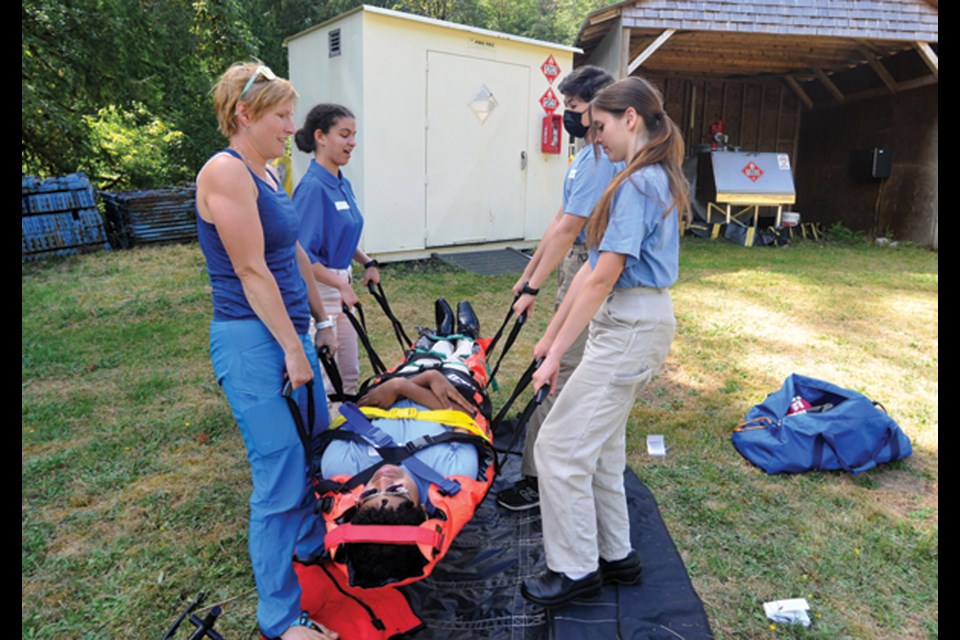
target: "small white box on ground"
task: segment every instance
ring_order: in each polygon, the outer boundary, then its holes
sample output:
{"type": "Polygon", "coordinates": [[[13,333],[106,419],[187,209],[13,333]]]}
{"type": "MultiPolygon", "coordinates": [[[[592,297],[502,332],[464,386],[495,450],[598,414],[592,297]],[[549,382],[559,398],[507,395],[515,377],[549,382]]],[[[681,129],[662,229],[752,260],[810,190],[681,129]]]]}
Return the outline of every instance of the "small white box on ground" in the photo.
{"type": "Polygon", "coordinates": [[[666,457],[666,452],[665,441],[663,435],[647,435],[647,443],[648,455],[656,457],[666,457]]]}

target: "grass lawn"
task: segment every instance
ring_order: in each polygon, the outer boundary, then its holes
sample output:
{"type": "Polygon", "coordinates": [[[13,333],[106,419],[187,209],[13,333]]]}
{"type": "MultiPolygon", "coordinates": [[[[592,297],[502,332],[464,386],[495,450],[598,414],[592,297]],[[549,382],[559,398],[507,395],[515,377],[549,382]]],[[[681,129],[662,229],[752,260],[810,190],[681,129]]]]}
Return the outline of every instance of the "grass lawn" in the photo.
{"type": "MultiPolygon", "coordinates": [[[[800,244],[784,249],[747,249],[729,244],[687,239],[682,247],[681,278],[673,290],[679,332],[664,371],[649,385],[632,412],[628,432],[629,463],[653,491],[719,638],[938,638],[938,254],[919,249],[800,244]],[[914,456],[854,478],[841,472],[769,477],[743,460],[729,444],[731,426],[793,372],[824,378],[881,401],[914,442],[914,456]],[[806,596],[814,622],[809,630],[770,626],[763,616],[762,601],[806,596]],[[664,433],[670,454],[663,460],[645,456],[646,434],[664,433]]],[[[231,639],[255,637],[253,584],[246,549],[248,473],[243,444],[212,374],[206,343],[211,304],[202,257],[196,244],[82,256],[22,266],[22,638],[158,638],[186,602],[205,589],[209,602],[228,601],[218,630],[231,639]]],[[[488,333],[503,319],[513,278],[470,275],[433,264],[384,266],[384,282],[396,313],[408,327],[431,323],[433,298],[472,299],[488,333]]],[[[519,375],[548,319],[546,295],[504,365],[502,380],[519,375]]],[[[370,299],[367,307],[377,348],[387,361],[400,355],[387,323],[370,299]]]]}

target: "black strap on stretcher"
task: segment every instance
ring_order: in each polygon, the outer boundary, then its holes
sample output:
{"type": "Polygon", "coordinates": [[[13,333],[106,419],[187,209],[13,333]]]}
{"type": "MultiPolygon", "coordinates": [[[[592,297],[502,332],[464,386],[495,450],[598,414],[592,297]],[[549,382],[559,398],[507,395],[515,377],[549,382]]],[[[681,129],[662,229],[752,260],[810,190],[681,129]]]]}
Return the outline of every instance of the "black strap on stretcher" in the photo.
{"type": "Polygon", "coordinates": [[[344,403],[339,410],[346,419],[352,430],[335,429],[325,433],[324,440],[337,439],[354,440],[368,445],[372,443],[382,460],[357,474],[344,484],[327,479],[320,480],[315,488],[320,495],[332,490],[347,491],[368,481],[381,466],[403,462],[407,470],[422,481],[436,485],[445,495],[456,495],[462,488],[457,481],[443,476],[413,455],[417,451],[440,443],[457,441],[475,444],[479,441],[487,444],[475,435],[452,432],[429,436],[424,436],[399,446],[392,437],[374,424],[352,403],[344,403]]]}
{"type": "MultiPolygon", "coordinates": [[[[527,313],[525,312],[518,316],[508,336],[504,346],[488,378],[488,387],[494,383],[496,373],[497,373],[504,357],[513,345],[527,318],[527,313]]],[[[507,325],[514,314],[513,305],[519,298],[521,294],[517,294],[514,298],[503,321],[494,336],[487,350],[487,357],[490,357],[501,337],[507,325]]]]}
{"type": "Polygon", "coordinates": [[[324,345],[318,348],[317,353],[318,359],[323,367],[328,379],[333,387],[333,392],[327,394],[328,400],[332,402],[344,402],[342,401],[356,402],[359,398],[361,394],[346,394],[345,392],[341,374],[335,360],[328,347],[324,345]]]}
{"type": "Polygon", "coordinates": [[[309,381],[304,385],[307,396],[307,422],[309,426],[305,424],[298,403],[293,398],[293,387],[288,377],[283,387],[281,394],[286,401],[303,447],[307,469],[311,469],[311,443],[313,439],[316,416],[315,403],[313,393],[313,380],[309,381]]]}
{"type": "Polygon", "coordinates": [[[391,436],[375,425],[352,402],[345,402],[340,408],[340,412],[355,431],[326,430],[319,434],[314,433],[316,411],[312,389],[313,381],[306,382],[307,402],[307,426],[304,422],[299,406],[292,396],[292,384],[288,379],[282,390],[282,395],[286,401],[303,447],[306,463],[312,477],[317,477],[319,458],[315,457],[312,445],[315,435],[319,435],[318,448],[323,450],[331,439],[353,439],[366,444],[373,443],[382,460],[351,478],[345,485],[328,480],[320,480],[315,489],[321,494],[331,490],[351,489],[359,484],[367,482],[381,465],[405,463],[408,471],[422,480],[435,485],[446,495],[455,495],[461,488],[457,481],[446,478],[412,455],[417,451],[441,443],[454,441],[487,446],[487,442],[475,435],[452,432],[436,435],[426,435],[399,446],[391,436]]]}
{"type": "Polygon", "coordinates": [[[413,343],[405,331],[402,325],[393,312],[390,306],[385,293],[380,283],[375,283],[371,280],[367,285],[369,291],[378,303],[391,324],[396,337],[401,346],[401,350],[406,350],[412,348],[413,343]]]}
{"type": "Polygon", "coordinates": [[[357,310],[360,320],[351,312],[349,307],[345,304],[342,305],[342,310],[350,322],[367,352],[374,372],[377,375],[384,373],[387,369],[371,344],[366,328],[365,318],[361,304],[357,303],[354,308],[357,310]]]}
{"type": "Polygon", "coordinates": [[[213,629],[218,618],[222,613],[222,608],[218,605],[211,608],[205,617],[201,618],[193,613],[206,600],[206,594],[202,591],[198,596],[178,617],[163,636],[161,640],[169,640],[174,637],[180,625],[187,620],[197,628],[189,637],[189,640],[201,640],[207,638],[211,640],[224,640],[222,636],[213,629]]]}
{"type": "MultiPolygon", "coordinates": [[[[386,367],[373,347],[368,334],[362,304],[358,302],[354,307],[358,313],[354,315],[346,304],[342,304],[342,310],[350,322],[367,352],[375,375],[386,373],[386,367]]],[[[392,310],[382,287],[379,283],[375,284],[371,280],[368,284],[368,289],[379,305],[390,322],[396,337],[403,351],[412,348],[412,342],[392,310]]],[[[338,391],[340,399],[349,397],[342,394],[342,386],[338,391]]]]}
{"type": "MultiPolygon", "coordinates": [[[[531,382],[533,374],[539,367],[543,361],[542,357],[531,362],[518,381],[510,397],[497,414],[491,424],[492,430],[496,433],[501,427],[511,406],[531,382]]],[[[527,423],[535,410],[549,395],[550,385],[544,385],[533,395],[519,415],[514,430],[509,446],[503,453],[512,453],[519,440],[519,434],[523,432],[523,428],[527,423]]]]}

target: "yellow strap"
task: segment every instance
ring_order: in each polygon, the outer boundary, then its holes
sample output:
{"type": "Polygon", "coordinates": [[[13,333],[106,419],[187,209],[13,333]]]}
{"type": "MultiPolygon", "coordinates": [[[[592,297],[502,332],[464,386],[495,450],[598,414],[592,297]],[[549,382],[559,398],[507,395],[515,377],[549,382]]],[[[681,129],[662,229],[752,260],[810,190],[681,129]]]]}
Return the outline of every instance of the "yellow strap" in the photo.
{"type": "MultiPolygon", "coordinates": [[[[415,408],[395,408],[387,410],[374,407],[359,407],[360,411],[369,419],[402,419],[421,420],[435,422],[454,428],[460,428],[489,442],[491,441],[489,436],[470,416],[463,412],[454,410],[419,410],[415,408]]],[[[330,428],[335,429],[340,427],[347,421],[342,415],[336,417],[331,424],[330,428]]]]}

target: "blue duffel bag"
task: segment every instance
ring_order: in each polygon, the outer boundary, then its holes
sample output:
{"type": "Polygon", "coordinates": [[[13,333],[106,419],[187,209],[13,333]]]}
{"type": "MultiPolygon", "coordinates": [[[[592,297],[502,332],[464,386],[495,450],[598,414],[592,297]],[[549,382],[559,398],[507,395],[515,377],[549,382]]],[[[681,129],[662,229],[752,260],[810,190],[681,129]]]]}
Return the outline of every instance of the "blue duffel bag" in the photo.
{"type": "Polygon", "coordinates": [[[782,387],[748,412],[743,423],[734,428],[732,442],[741,455],[770,474],[814,470],[845,470],[855,475],[884,463],[907,457],[913,452],[910,440],[883,408],[862,394],[818,379],[792,373],[782,387]]]}

